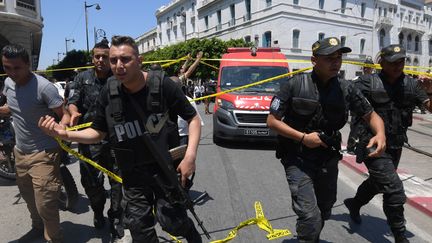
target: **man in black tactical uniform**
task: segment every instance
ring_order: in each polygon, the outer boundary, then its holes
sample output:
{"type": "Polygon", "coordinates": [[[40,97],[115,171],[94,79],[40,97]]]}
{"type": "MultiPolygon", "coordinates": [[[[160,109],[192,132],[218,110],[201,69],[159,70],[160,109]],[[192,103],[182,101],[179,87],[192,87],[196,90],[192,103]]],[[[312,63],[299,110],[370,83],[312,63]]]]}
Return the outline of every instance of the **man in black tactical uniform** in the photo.
{"type": "Polygon", "coordinates": [[[324,225],[324,221],[330,219],[332,206],[336,201],[338,162],[341,158],[340,150],[341,136],[339,130],[347,123],[348,109],[366,120],[377,134],[369,142],[369,146],[376,145],[377,149],[370,154],[375,157],[383,151],[385,144],[384,126],[381,118],[377,115],[359,90],[355,88],[351,82],[338,78],[338,73],[342,63],[342,54],[350,52],[350,48],[341,46],[340,42],[335,36],[315,42],[312,47],[313,55],[311,59],[314,66],[313,72],[296,75],[290,79],[285,84],[272,100],[270,111],[267,121],[268,126],[279,134],[276,155],[281,161],[285,169],[287,179],[291,193],[293,209],[298,216],[296,228],[299,242],[318,242],[320,233],[324,225]]]}
{"type": "MultiPolygon", "coordinates": [[[[95,119],[96,111],[96,102],[102,88],[106,83],[107,79],[112,76],[109,64],[109,47],[107,42],[101,42],[96,44],[92,50],[92,60],[94,68],[79,73],[70,84],[70,88],[67,105],[68,109],[71,114],[71,126],[84,123],[91,122],[95,119]]],[[[99,171],[84,161],[80,161],[81,182],[89,199],[91,207],[94,213],[94,226],[98,229],[103,228],[105,221],[103,214],[104,207],[106,200],[106,194],[104,186],[104,175],[99,171]]],[[[110,193],[111,203],[108,213],[108,217],[110,222],[110,229],[113,240],[123,237],[121,200],[122,196],[121,188],[121,184],[109,178],[111,189],[110,193]]],[[[106,141],[95,144],[79,144],[78,148],[80,153],[118,175],[118,168],[115,162],[115,159],[106,141]]]]}
{"type": "MultiPolygon", "coordinates": [[[[351,114],[350,131],[347,141],[347,152],[350,154],[354,154],[355,146],[358,139],[358,137],[356,131],[356,126],[355,121],[357,121],[360,119],[356,119],[356,117],[351,114]]],[[[363,75],[372,74],[374,70],[375,69],[371,66],[363,66],[363,75]]],[[[372,57],[367,57],[364,62],[364,64],[369,65],[374,65],[374,63],[372,59],[372,57]]],[[[360,77],[358,76],[353,79],[354,82],[356,80],[360,77]]]]}
{"type": "Polygon", "coordinates": [[[39,125],[47,134],[67,140],[90,144],[108,138],[116,156],[122,174],[125,209],[125,225],[130,231],[134,242],[143,242],[148,243],[159,242],[154,228],[155,217],[165,231],[173,235],[185,237],[188,242],[202,242],[201,238],[192,221],[187,215],[185,208],[179,205],[170,203],[158,179],[165,180],[161,168],[155,158],[154,152],[149,149],[141,136],[148,136],[143,132],[150,131],[151,125],[160,126],[158,121],[166,121],[159,133],[151,135],[164,155],[168,155],[168,121],[176,121],[178,114],[189,123],[189,135],[188,146],[184,158],[177,167],[177,171],[180,175],[182,186],[186,185],[187,180],[195,170],[195,163],[201,128],[200,120],[195,110],[188,101],[179,86],[168,78],[163,79],[161,91],[163,97],[160,101],[168,108],[170,119],[166,120],[167,112],[155,114],[149,106],[149,96],[154,94],[150,87],[153,83],[149,73],[141,71],[141,59],[139,55],[137,46],[131,37],[123,36],[113,36],[111,44],[109,59],[114,76],[102,90],[96,105],[96,117],[91,127],[80,131],[67,131],[48,116],[40,119],[39,125]],[[141,120],[141,114],[148,118],[146,122],[141,120]],[[141,108],[136,110],[135,105],[141,108]]]}
{"type": "MultiPolygon", "coordinates": [[[[369,171],[369,177],[360,185],[354,198],[347,198],[344,202],[350,212],[350,216],[355,223],[361,224],[360,208],[368,203],[377,193],[383,193],[383,209],[395,238],[395,242],[409,242],[405,235],[405,222],[403,205],[407,201],[402,182],[396,171],[401,157],[402,147],[407,140],[406,130],[412,123],[412,112],[416,105],[425,105],[430,112],[432,109],[430,99],[424,89],[420,87],[422,82],[427,83],[431,80],[417,80],[403,73],[406,55],[404,47],[397,45],[391,45],[382,49],[380,53],[380,64],[383,71],[374,74],[361,76],[355,83],[377,112],[385,122],[385,130],[387,149],[380,157],[372,158],[366,156],[364,147],[368,138],[371,137],[371,132],[362,121],[357,123],[357,129],[360,140],[356,147],[357,162],[364,162],[369,171]]],[[[428,92],[432,92],[429,86],[428,92]]]]}

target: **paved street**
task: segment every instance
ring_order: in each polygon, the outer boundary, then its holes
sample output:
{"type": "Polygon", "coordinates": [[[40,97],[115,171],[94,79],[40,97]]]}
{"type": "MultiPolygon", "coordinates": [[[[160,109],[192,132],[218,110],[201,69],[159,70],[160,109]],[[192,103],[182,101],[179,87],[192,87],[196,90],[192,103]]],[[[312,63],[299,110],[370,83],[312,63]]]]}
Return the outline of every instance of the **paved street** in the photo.
{"type": "MultiPolygon", "coordinates": [[[[231,229],[243,221],[255,216],[254,201],[261,201],[265,215],[275,229],[289,229],[294,235],[277,239],[273,242],[295,242],[295,232],[296,216],[292,210],[288,186],[283,173],[283,167],[275,157],[271,146],[250,143],[232,144],[221,147],[214,145],[212,141],[212,120],[210,115],[204,115],[202,103],[199,108],[205,123],[202,133],[197,164],[197,174],[191,196],[195,197],[200,192],[207,191],[210,197],[205,201],[196,206],[196,211],[203,221],[213,240],[225,238],[231,229]]],[[[341,202],[346,198],[353,196],[356,188],[365,177],[344,163],[340,163],[340,172],[338,188],[338,200],[334,206],[332,218],[326,223],[321,236],[321,242],[394,242],[382,211],[382,197],[377,197],[362,210],[363,224],[360,226],[351,224],[346,209],[341,202]]],[[[22,199],[17,202],[18,189],[14,183],[0,179],[0,233],[2,242],[12,242],[30,229],[29,214],[22,199]]],[[[81,194],[77,207],[72,212],[64,211],[60,214],[66,242],[109,242],[108,230],[96,231],[92,226],[92,213],[89,208],[87,199],[81,186],[77,185],[81,194]]],[[[416,243],[430,242],[432,238],[432,218],[410,205],[406,209],[410,241],[416,243]]],[[[432,176],[432,159],[405,148],[400,169],[422,179],[426,183],[430,183],[432,176]]],[[[267,242],[265,231],[259,229],[255,224],[241,229],[233,242],[267,242]]],[[[410,132],[410,144],[432,153],[431,139],[419,133],[410,132]]],[[[426,119],[431,115],[424,115],[425,120],[415,119],[413,128],[432,135],[432,128],[426,119]]],[[[79,185],[78,162],[68,166],[79,185]]],[[[161,233],[160,242],[168,242],[169,237],[165,233],[161,233]]],[[[343,131],[345,142],[348,132],[347,126],[343,131]]]]}

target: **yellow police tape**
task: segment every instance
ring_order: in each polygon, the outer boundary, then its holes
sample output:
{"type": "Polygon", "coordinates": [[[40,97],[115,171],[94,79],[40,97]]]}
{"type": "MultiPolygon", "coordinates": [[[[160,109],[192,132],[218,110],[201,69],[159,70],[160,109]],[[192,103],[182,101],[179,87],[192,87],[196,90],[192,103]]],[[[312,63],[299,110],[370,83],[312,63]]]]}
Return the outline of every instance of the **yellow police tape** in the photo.
{"type": "Polygon", "coordinates": [[[294,75],[300,73],[310,70],[313,67],[308,67],[306,68],[300,69],[295,71],[280,75],[270,78],[258,81],[254,83],[249,84],[237,87],[217,93],[201,97],[193,99],[193,101],[203,100],[209,98],[218,96],[228,93],[244,89],[254,86],[269,82],[276,80],[294,75]]]}
{"type": "Polygon", "coordinates": [[[200,63],[201,63],[212,68],[216,70],[219,70],[219,68],[213,65],[207,63],[201,60],[200,63]]]}
{"type": "Polygon", "coordinates": [[[273,228],[268,220],[269,219],[266,219],[260,202],[256,201],[254,205],[256,214],[256,217],[247,220],[242,222],[237,226],[231,230],[226,238],[219,240],[212,241],[209,243],[224,243],[230,241],[237,236],[237,234],[238,230],[244,227],[255,224],[261,229],[267,232],[268,233],[266,236],[268,240],[272,240],[283,237],[291,235],[291,232],[287,229],[273,229],[273,228]]]}
{"type": "Polygon", "coordinates": [[[120,183],[122,183],[122,178],[121,178],[115,174],[101,166],[96,162],[92,161],[92,160],[87,158],[81,154],[70,148],[65,144],[59,138],[55,138],[63,150],[64,150],[70,154],[71,154],[81,160],[88,163],[97,169],[101,171],[109,176],[115,180],[120,183]]]}

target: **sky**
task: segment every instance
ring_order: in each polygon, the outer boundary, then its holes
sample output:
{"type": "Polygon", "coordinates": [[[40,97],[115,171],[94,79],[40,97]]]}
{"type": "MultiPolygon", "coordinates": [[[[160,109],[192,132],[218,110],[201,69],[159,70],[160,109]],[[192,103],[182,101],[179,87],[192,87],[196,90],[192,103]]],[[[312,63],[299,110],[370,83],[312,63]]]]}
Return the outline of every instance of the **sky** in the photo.
{"type": "MultiPolygon", "coordinates": [[[[42,43],[38,69],[42,70],[57,62],[58,57],[63,58],[62,54],[58,55],[58,53],[66,53],[66,43],[65,38],[74,40],[76,42],[68,41],[68,51],[73,49],[80,50],[86,50],[86,37],[84,0],[41,0],[41,9],[43,20],[42,39],[42,43]]],[[[96,10],[95,6],[87,8],[89,39],[89,48],[91,49],[94,44],[94,28],[104,30],[109,41],[112,35],[127,35],[136,38],[153,28],[156,27],[156,20],[155,13],[158,8],[171,2],[172,0],[91,0],[86,3],[89,5],[99,3],[101,10],[96,10]]]]}

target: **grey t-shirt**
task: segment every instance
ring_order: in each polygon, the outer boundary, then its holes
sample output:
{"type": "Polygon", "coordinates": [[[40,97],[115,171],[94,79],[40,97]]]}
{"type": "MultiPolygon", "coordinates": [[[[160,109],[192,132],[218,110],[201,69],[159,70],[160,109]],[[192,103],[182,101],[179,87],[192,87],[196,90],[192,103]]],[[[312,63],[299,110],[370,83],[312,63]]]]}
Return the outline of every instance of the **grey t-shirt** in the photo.
{"type": "Polygon", "coordinates": [[[59,107],[63,104],[63,100],[54,85],[46,79],[36,74],[32,74],[31,80],[26,84],[22,86],[16,84],[11,78],[6,78],[3,93],[7,98],[7,103],[12,114],[14,125],[16,140],[16,148],[25,153],[32,153],[54,148],[59,146],[55,140],[51,137],[46,135],[38,126],[39,118],[45,115],[49,115],[54,116],[54,112],[51,109],[59,107]]]}

